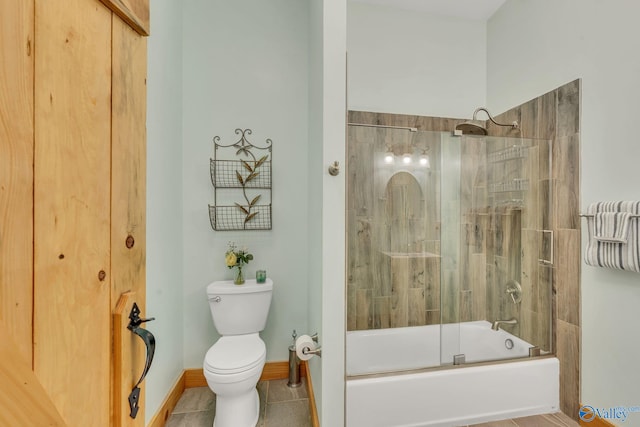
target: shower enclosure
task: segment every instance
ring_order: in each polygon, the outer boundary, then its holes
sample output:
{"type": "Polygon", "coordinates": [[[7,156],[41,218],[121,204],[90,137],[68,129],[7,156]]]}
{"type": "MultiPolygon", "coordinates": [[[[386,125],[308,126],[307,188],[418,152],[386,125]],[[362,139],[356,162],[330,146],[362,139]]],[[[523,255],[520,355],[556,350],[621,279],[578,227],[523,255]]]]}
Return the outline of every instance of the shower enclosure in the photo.
{"type": "Polygon", "coordinates": [[[487,136],[458,136],[450,132],[423,131],[414,128],[352,124],[348,126],[347,208],[347,372],[349,376],[543,355],[551,352],[551,278],[541,266],[553,264],[552,242],[554,236],[550,230],[551,141],[487,136]],[[354,355],[359,349],[369,353],[369,366],[354,355]],[[374,354],[384,354],[385,361],[375,361],[374,354]],[[419,355],[406,364],[406,354],[419,355]],[[380,336],[386,337],[377,344],[372,342],[380,336]]]}

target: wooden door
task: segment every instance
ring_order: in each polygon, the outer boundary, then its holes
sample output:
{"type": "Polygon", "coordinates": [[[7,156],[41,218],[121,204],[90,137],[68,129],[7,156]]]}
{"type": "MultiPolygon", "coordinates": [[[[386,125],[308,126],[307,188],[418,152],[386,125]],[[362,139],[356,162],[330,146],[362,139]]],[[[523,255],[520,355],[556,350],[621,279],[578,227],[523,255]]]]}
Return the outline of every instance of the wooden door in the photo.
{"type": "MultiPolygon", "coordinates": [[[[135,418],[114,419],[113,385],[115,378],[132,386],[143,367],[144,348],[137,347],[131,357],[135,362],[129,372],[113,372],[112,314],[121,292],[134,291],[145,315],[145,186],[146,38],[148,30],[148,0],[68,0],[60,3],[47,0],[0,0],[0,317],[0,334],[10,335],[15,343],[15,354],[1,361],[4,372],[21,372],[24,366],[31,368],[39,385],[23,392],[36,396],[43,391],[60,414],[59,418],[71,426],[144,425],[144,409],[135,418]]],[[[0,395],[0,412],[12,413],[11,394],[0,395]]]]}

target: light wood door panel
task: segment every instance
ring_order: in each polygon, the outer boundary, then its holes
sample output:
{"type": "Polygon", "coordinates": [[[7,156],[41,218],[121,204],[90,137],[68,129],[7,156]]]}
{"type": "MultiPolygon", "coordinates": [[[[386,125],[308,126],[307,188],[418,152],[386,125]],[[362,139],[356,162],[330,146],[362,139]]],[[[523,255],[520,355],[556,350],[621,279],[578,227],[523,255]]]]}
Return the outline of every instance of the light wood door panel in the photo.
{"type": "Polygon", "coordinates": [[[34,0],[0,1],[0,318],[14,338],[17,347],[31,366],[32,352],[32,297],[33,255],[33,159],[34,139],[33,135],[34,23],[34,0]]]}
{"type": "MultiPolygon", "coordinates": [[[[114,311],[122,293],[131,292],[144,318],[147,314],[145,301],[146,289],[146,190],[146,40],[115,16],[113,21],[112,72],[112,144],[111,209],[112,214],[111,231],[111,254],[112,286],[111,303],[114,311]]],[[[127,330],[127,340],[135,340],[135,344],[126,347],[127,351],[120,357],[127,361],[120,369],[116,362],[114,380],[116,397],[121,390],[120,383],[130,392],[143,371],[145,356],[145,347],[141,340],[127,330]],[[133,374],[131,368],[133,362],[133,374]]],[[[123,408],[128,407],[127,394],[121,393],[114,403],[114,410],[120,409],[120,416],[115,416],[115,425],[144,426],[145,391],[144,383],[140,385],[139,412],[134,421],[123,408]]],[[[120,340],[114,338],[114,344],[117,348],[120,340]]],[[[130,305],[125,313],[125,319],[130,311],[130,305]]]]}
{"type": "Polygon", "coordinates": [[[19,351],[17,344],[13,339],[12,335],[4,324],[0,321],[0,361],[0,385],[0,425],[9,426],[66,427],[65,423],[31,369],[31,360],[27,360],[19,351]]]}
{"type": "Polygon", "coordinates": [[[35,129],[34,204],[34,371],[66,422],[73,426],[106,426],[110,424],[110,356],[111,352],[110,257],[111,28],[112,13],[96,0],[68,0],[63,3],[46,0],[36,0],[35,129]]]}
{"type": "Polygon", "coordinates": [[[121,293],[132,290],[137,293],[138,307],[145,313],[144,299],[145,293],[146,217],[146,39],[138,35],[124,23],[116,18],[113,25],[112,142],[111,206],[112,218],[111,228],[112,232],[112,307],[115,307],[121,293]]]}

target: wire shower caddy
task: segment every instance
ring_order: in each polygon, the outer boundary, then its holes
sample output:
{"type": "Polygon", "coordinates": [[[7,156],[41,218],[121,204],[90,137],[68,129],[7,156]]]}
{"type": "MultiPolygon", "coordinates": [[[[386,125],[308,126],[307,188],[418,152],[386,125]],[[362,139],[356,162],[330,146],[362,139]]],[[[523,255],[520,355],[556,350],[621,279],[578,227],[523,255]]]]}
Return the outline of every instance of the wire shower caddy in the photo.
{"type": "Polygon", "coordinates": [[[234,143],[225,145],[220,143],[221,139],[218,135],[213,138],[214,148],[214,156],[210,161],[210,175],[212,184],[214,188],[214,204],[209,206],[209,216],[212,229],[216,231],[247,230],[272,230],[272,139],[266,139],[264,148],[250,142],[247,137],[252,134],[252,129],[238,129],[234,132],[241,138],[234,143]]]}

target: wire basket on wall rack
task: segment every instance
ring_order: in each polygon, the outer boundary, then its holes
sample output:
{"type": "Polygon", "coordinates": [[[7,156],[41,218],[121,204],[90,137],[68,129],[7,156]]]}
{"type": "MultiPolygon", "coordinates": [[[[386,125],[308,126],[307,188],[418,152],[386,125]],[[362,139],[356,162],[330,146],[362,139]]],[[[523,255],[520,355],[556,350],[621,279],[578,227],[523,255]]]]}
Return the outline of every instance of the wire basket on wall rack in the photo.
{"type": "Polygon", "coordinates": [[[210,161],[210,171],[211,181],[214,188],[214,204],[209,206],[209,215],[212,228],[217,231],[244,230],[268,230],[272,229],[271,211],[272,189],[272,143],[271,139],[266,139],[266,146],[262,147],[257,146],[248,141],[247,136],[252,134],[251,129],[236,129],[234,133],[241,136],[237,142],[227,145],[221,144],[219,135],[213,138],[214,146],[214,156],[210,161]]]}

